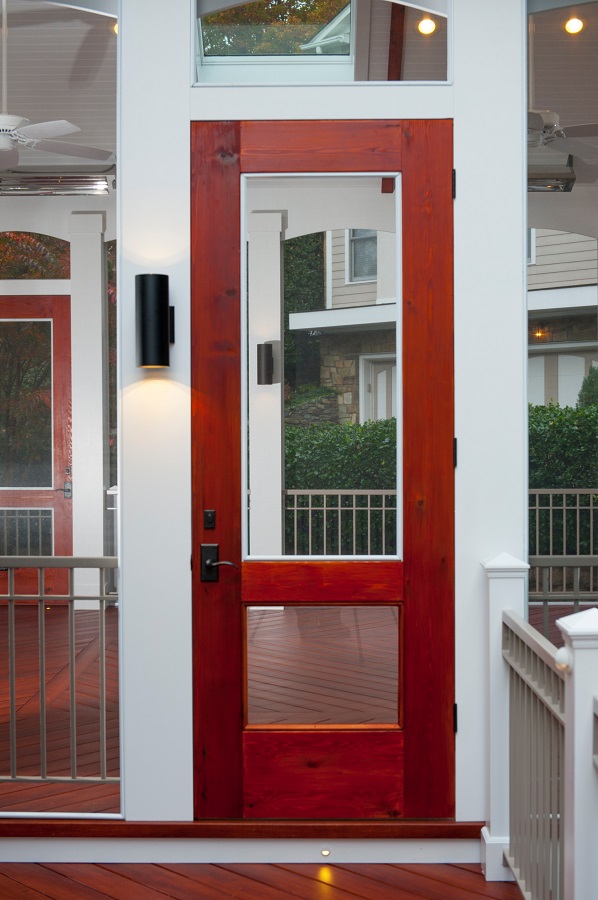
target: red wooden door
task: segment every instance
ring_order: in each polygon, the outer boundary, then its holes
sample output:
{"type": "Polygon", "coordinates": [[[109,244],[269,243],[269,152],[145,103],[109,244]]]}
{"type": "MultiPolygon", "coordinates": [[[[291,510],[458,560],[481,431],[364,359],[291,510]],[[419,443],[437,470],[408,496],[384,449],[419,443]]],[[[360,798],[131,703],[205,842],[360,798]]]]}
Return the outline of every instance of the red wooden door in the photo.
{"type": "MultiPolygon", "coordinates": [[[[195,122],[192,137],[192,211],[193,499],[194,507],[195,809],[197,818],[376,819],[453,817],[454,813],[454,600],[452,160],[452,125],[450,121],[306,122],[195,122]],[[400,172],[402,177],[403,259],[402,361],[403,375],[403,558],[367,560],[242,559],[241,398],[241,348],[240,177],[247,173],[400,172]],[[312,720],[298,725],[253,722],[248,693],[249,635],[260,626],[259,613],[274,608],[294,611],[301,635],[319,633],[336,620],[345,632],[352,616],[363,627],[383,623],[381,632],[396,632],[396,713],[371,722],[338,720],[324,726],[312,720]],[[220,557],[239,567],[220,569],[218,582],[203,582],[200,569],[201,544],[219,544],[220,557]]],[[[335,652],[336,631],[327,651],[335,652]]]]}
{"type": "Polygon", "coordinates": [[[64,483],[72,484],[71,465],[71,391],[70,300],[69,296],[5,296],[0,299],[0,332],[2,351],[2,388],[0,420],[3,436],[0,500],[2,523],[2,545],[0,552],[12,555],[72,555],[72,501],[64,483]]]}

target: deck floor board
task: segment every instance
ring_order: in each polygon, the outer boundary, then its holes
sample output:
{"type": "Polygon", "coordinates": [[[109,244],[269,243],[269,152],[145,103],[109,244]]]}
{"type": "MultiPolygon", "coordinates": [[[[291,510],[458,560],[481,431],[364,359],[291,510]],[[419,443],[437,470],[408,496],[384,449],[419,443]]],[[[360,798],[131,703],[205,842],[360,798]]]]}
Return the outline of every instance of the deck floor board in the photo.
{"type": "Polygon", "coordinates": [[[338,865],[298,864],[132,864],[62,864],[0,863],[0,898],[10,900],[45,897],[54,900],[97,900],[108,897],[114,900],[150,900],[167,897],[185,900],[200,897],[209,900],[232,897],[248,900],[282,900],[287,897],[302,900],[392,900],[482,900],[521,900],[521,893],[514,883],[486,883],[478,865],[395,865],[373,864],[338,865]]]}

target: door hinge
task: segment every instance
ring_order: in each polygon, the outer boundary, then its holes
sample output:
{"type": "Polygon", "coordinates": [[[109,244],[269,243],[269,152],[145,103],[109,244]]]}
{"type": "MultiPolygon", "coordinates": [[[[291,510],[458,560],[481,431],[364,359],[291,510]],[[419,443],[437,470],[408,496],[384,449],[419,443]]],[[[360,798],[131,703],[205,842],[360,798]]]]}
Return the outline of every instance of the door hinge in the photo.
{"type": "Polygon", "coordinates": [[[456,469],[457,465],[457,438],[454,438],[453,451],[453,460],[454,466],[456,469]]]}
{"type": "Polygon", "coordinates": [[[456,200],[456,171],[454,168],[452,171],[452,198],[456,200]]]}
{"type": "Polygon", "coordinates": [[[457,733],[458,729],[458,707],[457,703],[454,703],[453,714],[453,718],[454,732],[457,733]]]}

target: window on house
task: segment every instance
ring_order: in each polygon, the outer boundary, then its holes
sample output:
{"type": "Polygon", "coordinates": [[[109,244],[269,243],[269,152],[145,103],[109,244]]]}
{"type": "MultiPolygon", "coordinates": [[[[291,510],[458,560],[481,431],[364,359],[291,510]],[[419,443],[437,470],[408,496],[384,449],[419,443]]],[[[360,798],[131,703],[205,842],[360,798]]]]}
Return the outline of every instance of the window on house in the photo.
{"type": "Polygon", "coordinates": [[[350,229],[349,234],[349,276],[348,280],[352,282],[369,281],[375,280],[377,276],[377,232],[370,229],[350,229]]]}

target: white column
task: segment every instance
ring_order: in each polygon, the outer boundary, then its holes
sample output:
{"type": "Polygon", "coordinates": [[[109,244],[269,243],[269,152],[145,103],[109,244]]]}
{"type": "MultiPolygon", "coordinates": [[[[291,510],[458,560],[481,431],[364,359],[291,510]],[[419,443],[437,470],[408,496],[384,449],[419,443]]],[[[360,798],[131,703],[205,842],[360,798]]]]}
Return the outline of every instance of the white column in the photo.
{"type": "Polygon", "coordinates": [[[189,252],[190,219],[189,62],[192,28],[189,3],[158,0],[119,0],[119,117],[118,172],[119,264],[118,268],[120,412],[119,433],[119,482],[121,666],[122,807],[128,820],[181,821],[193,818],[192,644],[191,557],[190,275],[189,252]],[[171,347],[169,369],[142,370],[136,367],[135,274],[162,273],[169,275],[170,301],[176,311],[176,343],[171,347]],[[152,140],[146,126],[155,121],[157,109],[166,111],[168,137],[152,140]]]}
{"type": "MultiPolygon", "coordinates": [[[[105,393],[104,389],[105,291],[104,243],[105,215],[100,212],[72,212],[68,220],[71,246],[71,342],[72,364],[72,475],[73,489],[73,556],[102,556],[104,549],[104,497],[105,479],[104,451],[105,393]]],[[[82,594],[97,594],[99,584],[96,570],[80,570],[76,573],[75,591],[82,594]]]]}
{"type": "Polygon", "coordinates": [[[566,667],[565,686],[565,748],[564,821],[564,886],[566,900],[585,900],[596,895],[598,879],[598,772],[594,766],[594,696],[598,694],[598,610],[593,608],[556,620],[564,639],[565,649],[559,651],[557,658],[566,667]]]}
{"type": "Polygon", "coordinates": [[[487,881],[513,881],[512,873],[504,861],[504,853],[509,848],[509,681],[508,666],[502,657],[502,614],[504,610],[514,611],[521,616],[525,615],[527,581],[529,565],[505,552],[484,564],[488,582],[487,666],[488,672],[486,704],[487,749],[487,813],[486,824],[482,831],[482,868],[487,881]]]}
{"type": "Polygon", "coordinates": [[[283,228],[283,214],[279,212],[254,212],[249,215],[248,232],[248,367],[250,474],[250,552],[252,556],[282,555],[282,418],[283,414],[281,357],[282,353],[282,281],[281,236],[283,228]],[[257,344],[273,343],[274,368],[273,385],[257,385],[257,344]]]}

